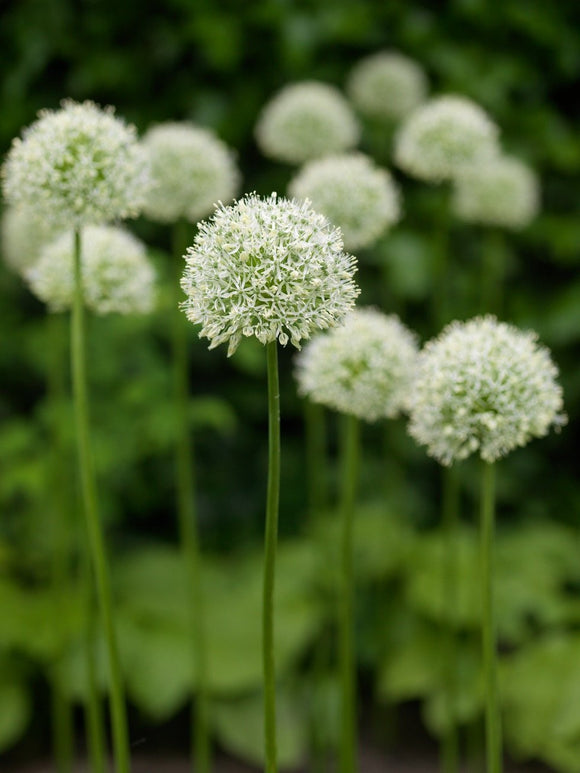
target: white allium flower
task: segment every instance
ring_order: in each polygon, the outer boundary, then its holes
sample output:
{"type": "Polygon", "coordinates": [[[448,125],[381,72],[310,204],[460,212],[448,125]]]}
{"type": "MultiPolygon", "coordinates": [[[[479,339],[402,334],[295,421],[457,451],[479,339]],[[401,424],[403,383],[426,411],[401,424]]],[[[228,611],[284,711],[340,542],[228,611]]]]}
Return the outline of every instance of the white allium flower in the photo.
{"type": "Polygon", "coordinates": [[[467,98],[449,95],[432,99],[412,112],[399,129],[395,141],[395,162],[410,175],[432,182],[437,182],[454,177],[469,164],[485,162],[498,154],[498,129],[482,108],[467,98]]]}
{"type": "Polygon", "coordinates": [[[365,155],[352,153],[339,156],[331,156],[308,163],[292,180],[289,187],[290,195],[300,199],[309,199],[315,209],[323,214],[342,231],[345,248],[351,250],[371,245],[391,226],[400,219],[399,193],[394,181],[387,171],[376,166],[372,160],[365,155]]]}
{"type": "Polygon", "coordinates": [[[24,130],[22,137],[14,140],[3,169],[4,195],[11,205],[30,207],[38,218],[69,228],[74,228],[137,215],[143,205],[150,181],[145,151],[137,142],[135,128],[127,125],[114,116],[112,108],[103,110],[91,102],[78,103],[66,100],[59,111],[41,111],[38,120],[24,130]]]}
{"type": "Polygon", "coordinates": [[[428,90],[427,78],[422,68],[413,60],[401,54],[394,52],[381,51],[364,58],[353,67],[347,82],[347,94],[361,114],[387,122],[397,121],[405,117],[425,100],[428,90]]]}
{"type": "Polygon", "coordinates": [[[2,252],[4,260],[13,271],[22,274],[35,263],[42,247],[54,239],[63,230],[52,222],[37,219],[31,209],[19,207],[8,207],[2,214],[1,234],[2,238],[2,252]]]}
{"type": "Polygon", "coordinates": [[[355,116],[347,101],[335,87],[321,82],[307,81],[292,84],[285,87],[264,107],[256,126],[256,139],[261,150],[267,157],[294,164],[299,164],[312,159],[354,148],[359,138],[359,127],[355,116]]]}
{"type": "Polygon", "coordinates": [[[298,356],[296,375],[300,393],[317,402],[344,413],[352,414],[369,422],[382,418],[394,418],[406,408],[414,376],[418,353],[416,337],[395,315],[388,316],[373,308],[351,310],[341,326],[313,338],[298,356]]]}
{"type": "Polygon", "coordinates": [[[151,128],[144,136],[143,143],[150,160],[153,183],[144,208],[145,214],[152,219],[162,222],[174,222],[182,217],[192,222],[196,222],[211,213],[218,201],[226,203],[233,199],[239,187],[240,177],[232,152],[212,131],[186,123],[164,123],[151,128]]]}
{"type": "MultiPolygon", "coordinates": [[[[151,312],[155,298],[155,272],[147,256],[144,244],[125,229],[112,226],[87,226],[82,229],[81,244],[81,259],[84,300],[87,307],[99,314],[117,313],[126,314],[151,312]]],[[[74,237],[72,232],[66,232],[43,249],[37,262],[25,274],[32,291],[54,311],[62,311],[71,307],[74,295],[74,237]]]]}
{"type": "Polygon", "coordinates": [[[264,200],[252,193],[229,207],[220,206],[210,220],[201,224],[193,245],[187,250],[185,270],[181,285],[187,296],[183,308],[189,320],[202,325],[200,336],[210,339],[210,349],[229,341],[228,357],[234,352],[243,336],[255,336],[263,344],[277,340],[283,345],[289,341],[299,348],[301,340],[309,338],[314,331],[336,325],[353,306],[359,290],[353,279],[356,268],[356,258],[344,253],[341,233],[322,215],[313,211],[308,202],[301,203],[272,195],[264,200]]]}
{"type": "Polygon", "coordinates": [[[419,443],[426,446],[429,454],[445,465],[463,459],[476,452],[487,462],[492,462],[517,447],[525,445],[531,438],[545,436],[552,425],[561,426],[567,419],[561,412],[563,405],[562,390],[556,380],[558,372],[547,348],[538,344],[536,333],[518,329],[491,316],[475,318],[465,323],[453,322],[444,329],[439,337],[429,342],[420,354],[418,373],[413,390],[410,416],[409,433],[419,443]]]}
{"type": "Polygon", "coordinates": [[[540,196],[538,179],[535,173],[525,164],[515,158],[499,157],[485,163],[469,166],[458,175],[455,181],[452,204],[455,214],[460,218],[469,222],[515,229],[523,228],[531,222],[538,213],[540,196]]]}

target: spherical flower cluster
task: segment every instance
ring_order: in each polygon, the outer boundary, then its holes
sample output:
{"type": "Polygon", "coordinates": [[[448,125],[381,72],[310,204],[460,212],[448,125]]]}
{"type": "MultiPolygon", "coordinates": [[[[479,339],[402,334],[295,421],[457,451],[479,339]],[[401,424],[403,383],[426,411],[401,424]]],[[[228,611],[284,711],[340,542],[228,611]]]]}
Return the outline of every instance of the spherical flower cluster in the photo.
{"type": "Polygon", "coordinates": [[[399,53],[382,51],[369,56],[357,63],[351,72],[347,84],[347,92],[352,102],[361,114],[385,122],[395,122],[405,117],[426,99],[428,88],[427,79],[423,70],[415,61],[399,53]]]}
{"type": "Polygon", "coordinates": [[[313,338],[298,356],[296,373],[300,393],[317,402],[339,411],[370,421],[386,417],[393,418],[406,408],[414,376],[418,353],[415,335],[395,315],[387,316],[373,308],[351,310],[341,326],[313,338]]]}
{"type": "Polygon", "coordinates": [[[39,256],[41,248],[52,240],[60,233],[61,229],[50,221],[38,220],[30,209],[19,207],[9,207],[3,212],[1,230],[3,258],[8,266],[17,273],[22,274],[33,265],[39,256]]]}
{"type": "Polygon", "coordinates": [[[315,209],[323,214],[342,231],[345,248],[351,250],[371,245],[392,225],[400,218],[399,194],[392,177],[386,170],[376,167],[371,159],[361,154],[346,154],[339,156],[331,156],[308,163],[290,183],[289,191],[292,196],[301,199],[309,199],[315,209]]]}
{"type": "Polygon", "coordinates": [[[497,139],[498,129],[483,110],[470,100],[459,96],[443,96],[431,100],[411,113],[398,131],[395,142],[395,162],[412,176],[436,183],[454,177],[469,164],[488,161],[498,153],[497,139]]]}
{"type": "Polygon", "coordinates": [[[145,214],[153,220],[169,223],[182,218],[195,222],[211,213],[218,201],[229,203],[239,188],[240,176],[231,151],[222,141],[209,130],[184,123],[166,123],[153,127],[144,135],[143,144],[149,156],[153,183],[144,208],[145,214]]]}
{"type": "Polygon", "coordinates": [[[5,198],[10,204],[32,208],[37,217],[70,228],[74,228],[137,215],[142,207],[149,184],[149,173],[145,152],[137,141],[135,129],[115,117],[111,108],[103,110],[91,102],[77,103],[65,100],[60,111],[41,111],[38,120],[25,130],[22,138],[14,140],[3,169],[5,198]]]}
{"type": "Polygon", "coordinates": [[[517,159],[505,157],[499,157],[492,161],[467,167],[455,180],[453,203],[454,212],[460,218],[469,222],[515,229],[523,228],[531,222],[539,211],[539,183],[536,175],[529,167],[517,159]]]}
{"type": "MultiPolygon", "coordinates": [[[[81,230],[81,259],[84,300],[88,308],[99,314],[117,313],[126,314],[151,312],[155,298],[155,272],[147,256],[144,244],[123,228],[108,226],[88,226],[81,230]]],[[[27,271],[26,276],[32,291],[54,311],[64,311],[72,306],[74,291],[74,240],[72,232],[67,232],[45,247],[33,267],[27,271]]]]}
{"type": "Polygon", "coordinates": [[[284,345],[289,341],[297,347],[315,331],[336,325],[353,305],[359,291],[353,279],[357,260],[344,253],[340,230],[331,225],[324,216],[313,211],[308,202],[301,203],[272,195],[264,200],[253,194],[228,207],[221,206],[209,221],[202,223],[193,245],[187,250],[185,271],[181,284],[187,296],[183,308],[189,320],[202,325],[200,336],[210,339],[210,349],[229,341],[228,356],[234,352],[243,336],[255,336],[263,344],[277,340],[284,345]]]}
{"type": "Polygon", "coordinates": [[[327,84],[313,81],[306,81],[285,86],[264,108],[256,125],[256,137],[259,147],[266,156],[276,160],[297,164],[326,155],[347,150],[355,146],[359,138],[359,129],[357,121],[347,101],[337,89],[327,84]]]}
{"type": "Polygon", "coordinates": [[[491,316],[477,317],[465,323],[455,322],[446,327],[439,337],[428,343],[420,355],[418,373],[412,395],[409,432],[417,442],[427,447],[427,452],[445,466],[477,452],[486,462],[493,462],[518,446],[524,446],[531,438],[546,435],[551,425],[559,426],[567,421],[562,413],[562,390],[556,381],[557,371],[546,348],[538,344],[535,333],[522,331],[491,316]]]}

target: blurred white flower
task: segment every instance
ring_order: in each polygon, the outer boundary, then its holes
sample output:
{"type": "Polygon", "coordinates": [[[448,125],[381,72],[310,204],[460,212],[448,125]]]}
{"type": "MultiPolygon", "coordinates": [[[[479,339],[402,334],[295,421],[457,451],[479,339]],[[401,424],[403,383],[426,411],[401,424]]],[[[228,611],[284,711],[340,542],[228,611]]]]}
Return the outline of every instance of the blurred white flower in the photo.
{"type": "Polygon", "coordinates": [[[264,154],[273,159],[293,164],[300,164],[309,160],[353,148],[359,140],[359,125],[349,103],[335,87],[321,82],[306,81],[285,86],[263,109],[255,129],[257,143],[264,154]]]}
{"type": "Polygon", "coordinates": [[[485,163],[498,154],[498,129],[481,107],[466,98],[452,95],[431,99],[411,113],[398,130],[395,140],[395,163],[411,175],[434,183],[453,178],[468,165],[481,162],[485,163]]]}
{"type": "Polygon", "coordinates": [[[348,96],[361,114],[385,122],[396,122],[403,118],[425,101],[428,90],[428,82],[423,69],[413,60],[397,52],[381,51],[364,58],[353,67],[348,79],[346,88],[348,96]]]}
{"type": "Polygon", "coordinates": [[[239,187],[240,177],[232,152],[212,131],[185,123],[165,123],[153,127],[143,136],[143,143],[150,161],[153,184],[144,207],[145,214],[153,220],[169,223],[182,218],[195,222],[211,213],[219,202],[227,203],[233,199],[239,187]]]}
{"type": "Polygon", "coordinates": [[[457,217],[466,221],[486,225],[517,229],[525,227],[537,216],[540,203],[539,181],[534,171],[516,158],[499,157],[493,160],[467,167],[456,177],[453,194],[452,207],[457,217]]]}
{"type": "Polygon", "coordinates": [[[342,231],[345,248],[351,250],[371,245],[390,227],[400,219],[399,193],[391,175],[385,170],[378,167],[366,156],[354,153],[328,157],[310,162],[301,169],[289,185],[289,193],[299,199],[309,199],[315,209],[323,214],[342,231]]]}
{"type": "Polygon", "coordinates": [[[531,438],[546,435],[552,425],[564,425],[562,390],[556,380],[558,373],[548,349],[538,344],[536,333],[519,330],[490,316],[475,318],[465,323],[453,322],[444,329],[439,337],[427,343],[420,355],[418,373],[412,394],[409,433],[418,443],[427,447],[427,452],[446,466],[477,452],[486,462],[493,462],[518,446],[524,446],[531,438]]]}
{"type": "Polygon", "coordinates": [[[103,110],[91,102],[77,103],[66,99],[59,111],[41,111],[38,120],[23,131],[22,139],[14,139],[3,168],[4,196],[10,205],[29,207],[37,217],[63,227],[74,228],[137,215],[143,205],[150,182],[146,153],[137,141],[135,128],[126,124],[114,116],[112,108],[103,110]]]}
{"type": "Polygon", "coordinates": [[[297,356],[296,376],[301,394],[332,409],[370,421],[382,418],[394,418],[406,408],[414,376],[418,353],[416,337],[395,315],[388,316],[373,308],[351,310],[341,326],[313,338],[297,356]]]}
{"type": "Polygon", "coordinates": [[[331,225],[324,216],[313,211],[308,203],[301,203],[272,195],[264,200],[252,193],[229,207],[220,206],[210,220],[201,224],[193,245],[187,250],[185,270],[181,285],[187,296],[183,308],[189,320],[202,325],[200,336],[210,339],[210,349],[228,341],[228,356],[234,352],[243,336],[256,336],[262,344],[277,340],[284,346],[289,340],[297,347],[315,331],[336,325],[354,304],[359,291],[353,279],[357,260],[344,253],[340,230],[331,225]]]}
{"type": "MultiPolygon", "coordinates": [[[[154,306],[155,296],[155,272],[147,256],[144,244],[124,228],[109,226],[88,226],[81,230],[81,258],[83,293],[86,306],[98,314],[118,313],[125,314],[150,312],[154,306]]],[[[40,259],[24,274],[32,291],[54,311],[64,311],[72,306],[74,291],[74,238],[72,232],[67,232],[41,250],[40,259]]]]}
{"type": "Polygon", "coordinates": [[[54,239],[62,231],[60,227],[49,221],[39,220],[30,209],[21,207],[9,207],[2,213],[1,236],[3,257],[7,265],[15,272],[22,274],[36,262],[42,247],[54,239]]]}

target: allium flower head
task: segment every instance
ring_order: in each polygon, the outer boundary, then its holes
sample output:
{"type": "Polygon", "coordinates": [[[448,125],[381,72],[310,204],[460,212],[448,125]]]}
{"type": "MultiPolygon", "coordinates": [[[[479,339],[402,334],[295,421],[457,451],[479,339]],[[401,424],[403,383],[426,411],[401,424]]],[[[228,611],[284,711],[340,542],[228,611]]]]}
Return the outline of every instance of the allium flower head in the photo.
{"type": "Polygon", "coordinates": [[[415,61],[401,54],[394,52],[381,51],[364,58],[354,66],[347,82],[347,93],[355,106],[363,115],[386,122],[397,121],[405,117],[426,99],[428,88],[427,79],[423,70],[415,61]]]}
{"type": "Polygon", "coordinates": [[[498,154],[497,138],[498,130],[482,108],[468,99],[458,96],[442,96],[429,101],[411,113],[399,129],[395,143],[395,162],[411,175],[434,183],[453,178],[468,165],[489,160],[498,154]]]}
{"type": "Polygon", "coordinates": [[[137,215],[142,207],[149,183],[149,175],[145,152],[137,142],[135,129],[115,117],[111,108],[103,110],[91,102],[78,103],[64,100],[59,111],[42,111],[37,121],[24,130],[22,139],[14,139],[3,169],[5,197],[10,204],[27,207],[35,211],[37,218],[70,228],[74,228],[137,215]]]}
{"type": "Polygon", "coordinates": [[[399,194],[392,177],[386,170],[378,168],[368,156],[354,153],[328,157],[308,163],[290,183],[289,191],[292,196],[301,199],[309,199],[315,209],[323,214],[342,231],[345,247],[350,250],[368,246],[376,241],[400,217],[399,194]]]}
{"type": "Polygon", "coordinates": [[[60,233],[61,229],[52,222],[37,219],[29,208],[9,207],[3,212],[1,229],[3,258],[9,267],[17,273],[22,274],[36,262],[42,247],[51,241],[60,233]]]}
{"type": "Polygon", "coordinates": [[[200,336],[210,339],[210,349],[229,341],[228,356],[234,352],[243,336],[256,336],[262,344],[277,340],[284,345],[289,341],[297,347],[315,331],[336,325],[354,304],[359,291],[353,279],[356,268],[356,259],[344,253],[341,233],[322,215],[313,211],[308,202],[301,203],[272,195],[264,200],[252,193],[229,207],[221,206],[210,220],[201,224],[193,245],[187,250],[185,270],[181,285],[187,296],[183,308],[189,320],[202,325],[200,336]]]}
{"type": "Polygon", "coordinates": [[[276,160],[297,164],[326,155],[347,150],[355,146],[359,138],[359,125],[347,101],[337,89],[327,84],[314,81],[306,81],[285,86],[264,108],[256,125],[256,137],[259,147],[265,155],[276,160]]]}
{"type": "MultiPolygon", "coordinates": [[[[144,244],[123,228],[110,226],[87,226],[82,230],[81,249],[83,291],[86,306],[98,314],[119,313],[123,314],[146,313],[152,310],[154,304],[155,272],[147,257],[144,244]]],[[[31,290],[54,311],[64,311],[72,306],[74,291],[74,241],[72,232],[66,232],[43,249],[38,260],[26,274],[31,290]]]]}
{"type": "Polygon", "coordinates": [[[477,452],[486,462],[493,462],[515,448],[526,444],[531,438],[545,436],[552,425],[559,426],[564,423],[562,390],[556,380],[558,372],[547,349],[537,343],[537,336],[532,332],[522,331],[491,316],[475,318],[465,323],[453,322],[444,329],[440,336],[427,344],[420,355],[418,372],[413,391],[410,417],[409,432],[417,442],[427,447],[427,452],[445,466],[477,452]]]}
{"type": "Polygon", "coordinates": [[[182,217],[195,222],[211,213],[218,202],[230,202],[239,188],[240,176],[231,151],[212,131],[185,123],[165,123],[151,128],[144,136],[143,143],[150,160],[153,183],[145,205],[145,214],[152,219],[163,222],[174,222],[182,217]]]}
{"type": "Polygon", "coordinates": [[[341,326],[313,338],[298,356],[296,374],[300,393],[317,402],[344,413],[352,414],[369,422],[382,418],[394,418],[406,407],[414,375],[418,352],[416,337],[395,315],[387,316],[373,308],[351,310],[341,326]]]}
{"type": "Polygon", "coordinates": [[[466,167],[455,180],[453,203],[454,212],[461,219],[471,222],[514,229],[522,228],[529,224],[537,214],[539,209],[539,184],[536,174],[526,165],[515,158],[499,157],[491,161],[466,167]]]}

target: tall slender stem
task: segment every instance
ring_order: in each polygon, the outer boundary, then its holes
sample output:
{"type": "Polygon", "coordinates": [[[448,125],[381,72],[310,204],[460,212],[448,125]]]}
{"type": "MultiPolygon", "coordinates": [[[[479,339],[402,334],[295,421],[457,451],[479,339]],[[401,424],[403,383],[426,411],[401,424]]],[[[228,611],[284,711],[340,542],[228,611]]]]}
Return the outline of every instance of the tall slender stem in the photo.
{"type": "Polygon", "coordinates": [[[173,255],[174,273],[172,285],[172,343],[174,390],[177,419],[176,458],[178,523],[182,553],[185,564],[188,585],[190,630],[192,637],[192,665],[196,683],[197,699],[191,715],[192,768],[197,773],[209,773],[211,766],[211,752],[209,735],[206,632],[201,567],[201,554],[196,516],[193,443],[189,410],[188,356],[187,343],[188,324],[178,305],[183,296],[180,290],[180,283],[183,267],[182,257],[188,244],[189,223],[179,221],[174,225],[173,244],[173,255]]]}
{"type": "Polygon", "coordinates": [[[97,623],[94,594],[94,579],[89,562],[88,547],[85,543],[82,560],[84,565],[83,580],[87,618],[87,627],[84,645],[84,651],[87,676],[87,695],[85,707],[85,724],[91,773],[105,773],[107,768],[106,751],[106,742],[104,724],[103,709],[97,677],[97,655],[96,651],[97,633],[97,623]]]}
{"type": "Polygon", "coordinates": [[[265,757],[265,773],[277,773],[276,710],[274,635],[274,596],[280,478],[280,405],[277,348],[277,341],[266,344],[267,353],[269,440],[267,498],[266,510],[263,594],[263,656],[264,702],[265,757]]]}
{"type": "MultiPolygon", "coordinates": [[[[52,503],[52,562],[51,569],[54,606],[57,620],[65,596],[70,575],[70,541],[68,537],[70,528],[69,517],[71,513],[70,503],[67,496],[67,447],[62,430],[62,413],[67,397],[67,378],[64,318],[62,314],[50,314],[47,319],[49,365],[47,377],[48,397],[51,409],[51,425],[52,447],[50,470],[49,497],[52,503]]],[[[57,665],[63,654],[64,643],[62,641],[51,676],[51,685],[54,756],[58,773],[70,773],[73,764],[74,750],[72,704],[63,692],[57,665]]]]}
{"type": "Polygon", "coordinates": [[[339,664],[341,688],[341,730],[339,768],[340,773],[354,773],[357,769],[356,671],[354,647],[354,615],[353,522],[358,475],[359,453],[359,422],[356,417],[345,414],[342,418],[341,449],[341,472],[342,484],[340,510],[342,526],[340,563],[341,571],[339,637],[339,664]]]}
{"type": "Polygon", "coordinates": [[[83,507],[86,520],[89,543],[95,578],[98,601],[102,618],[109,662],[111,718],[116,773],[127,773],[130,769],[130,759],[126,711],[122,678],[113,619],[111,591],[101,523],[99,518],[95,477],[90,439],[88,397],[85,361],[85,334],[80,231],[76,230],[74,236],[74,279],[75,285],[71,331],[71,359],[76,431],[83,507]]]}
{"type": "MultiPolygon", "coordinates": [[[[452,613],[456,606],[456,590],[458,581],[457,562],[457,548],[456,541],[459,516],[459,481],[456,469],[452,467],[445,467],[442,472],[443,480],[443,496],[442,519],[444,538],[444,548],[442,557],[443,591],[443,602],[446,610],[452,613]]],[[[444,733],[441,750],[442,755],[441,766],[444,773],[457,773],[459,764],[459,746],[458,729],[455,717],[455,706],[457,689],[456,676],[456,656],[457,652],[455,631],[451,619],[447,623],[443,622],[443,681],[447,718],[447,728],[444,733]]]]}
{"type": "Polygon", "coordinates": [[[496,629],[493,600],[493,549],[495,525],[495,467],[493,463],[482,462],[481,521],[481,560],[482,582],[482,645],[485,683],[486,709],[485,714],[486,736],[486,769],[488,773],[502,773],[502,748],[500,719],[498,706],[497,679],[496,629]]]}

